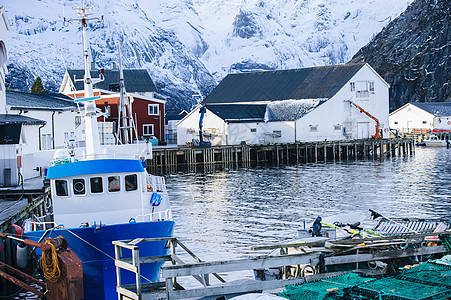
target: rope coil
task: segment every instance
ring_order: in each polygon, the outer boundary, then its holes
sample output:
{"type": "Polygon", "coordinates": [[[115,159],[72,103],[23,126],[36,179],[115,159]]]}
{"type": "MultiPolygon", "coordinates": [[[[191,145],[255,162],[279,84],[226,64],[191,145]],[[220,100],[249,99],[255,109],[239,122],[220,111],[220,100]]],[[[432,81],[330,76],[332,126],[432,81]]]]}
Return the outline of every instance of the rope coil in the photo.
{"type": "Polygon", "coordinates": [[[61,272],[59,266],[57,253],[55,245],[50,242],[49,240],[45,240],[43,244],[49,244],[51,249],[48,251],[43,251],[40,263],[45,279],[49,281],[54,283],[58,282],[61,276],[61,272]]]}

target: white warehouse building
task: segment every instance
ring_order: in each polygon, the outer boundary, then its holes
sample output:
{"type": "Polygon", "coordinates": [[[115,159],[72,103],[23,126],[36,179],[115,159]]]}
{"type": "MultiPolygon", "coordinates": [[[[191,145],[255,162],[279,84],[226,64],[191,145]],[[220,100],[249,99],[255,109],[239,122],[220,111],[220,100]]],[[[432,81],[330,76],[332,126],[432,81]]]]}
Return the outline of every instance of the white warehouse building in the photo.
{"type": "Polygon", "coordinates": [[[365,63],[286,70],[231,74],[227,75],[199,106],[177,123],[177,145],[188,145],[199,138],[200,108],[204,106],[206,110],[202,125],[204,141],[210,141],[212,145],[259,144],[305,142],[332,140],[368,139],[374,137],[389,138],[389,85],[372,67],[365,63]]]}

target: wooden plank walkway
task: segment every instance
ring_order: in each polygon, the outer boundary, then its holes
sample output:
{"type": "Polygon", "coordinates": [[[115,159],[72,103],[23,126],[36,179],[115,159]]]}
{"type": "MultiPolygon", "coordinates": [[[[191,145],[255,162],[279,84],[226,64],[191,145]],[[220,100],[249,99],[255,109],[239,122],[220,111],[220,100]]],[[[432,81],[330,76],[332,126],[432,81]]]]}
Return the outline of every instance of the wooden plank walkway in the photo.
{"type": "Polygon", "coordinates": [[[43,188],[43,180],[41,176],[24,181],[23,187],[21,186],[0,188],[0,232],[4,232],[12,224],[19,223],[25,219],[33,216],[40,217],[45,215],[46,207],[50,207],[50,192],[49,188],[43,188]]]}

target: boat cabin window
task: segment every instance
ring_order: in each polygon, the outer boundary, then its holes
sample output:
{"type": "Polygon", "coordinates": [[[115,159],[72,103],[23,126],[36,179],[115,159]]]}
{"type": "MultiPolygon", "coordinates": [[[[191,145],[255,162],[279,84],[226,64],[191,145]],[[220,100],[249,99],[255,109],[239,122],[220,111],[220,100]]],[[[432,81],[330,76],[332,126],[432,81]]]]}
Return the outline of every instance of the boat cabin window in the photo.
{"type": "Polygon", "coordinates": [[[59,196],[68,196],[68,185],[66,180],[55,180],[55,185],[56,195],[59,196]]]}
{"type": "Polygon", "coordinates": [[[109,177],[108,178],[108,191],[111,192],[115,192],[120,191],[120,176],[111,176],[109,177]]]}
{"type": "Polygon", "coordinates": [[[85,188],[85,180],[83,179],[73,179],[73,191],[74,195],[83,195],[86,193],[85,188]]]}
{"type": "Polygon", "coordinates": [[[137,175],[135,174],[131,174],[133,175],[126,175],[125,178],[125,185],[126,191],[130,191],[137,190],[137,175]]]}
{"type": "Polygon", "coordinates": [[[90,177],[91,193],[101,193],[103,192],[102,177],[92,177],[91,179],[90,177]]]}

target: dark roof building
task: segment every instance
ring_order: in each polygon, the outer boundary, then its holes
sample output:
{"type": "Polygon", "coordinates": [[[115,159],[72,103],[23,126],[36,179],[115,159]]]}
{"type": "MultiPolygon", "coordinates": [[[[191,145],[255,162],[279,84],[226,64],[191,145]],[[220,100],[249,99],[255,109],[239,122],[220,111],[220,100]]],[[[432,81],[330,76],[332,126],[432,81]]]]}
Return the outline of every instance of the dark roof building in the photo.
{"type": "Polygon", "coordinates": [[[184,110],[166,110],[165,113],[165,118],[166,122],[171,121],[177,121],[183,119],[188,113],[184,110]]]}
{"type": "Polygon", "coordinates": [[[210,104],[252,102],[261,101],[266,103],[272,101],[298,99],[327,99],[333,97],[343,86],[348,81],[364,66],[364,62],[357,64],[353,64],[285,70],[255,72],[232,74],[227,75],[211,93],[204,99],[203,104],[210,104]]]}
{"type": "Polygon", "coordinates": [[[13,110],[35,110],[58,111],[75,110],[77,107],[72,98],[62,94],[48,93],[44,93],[38,94],[7,90],[6,93],[6,104],[13,110]]]}
{"type": "Polygon", "coordinates": [[[227,122],[233,123],[240,122],[255,122],[264,121],[266,109],[266,104],[255,104],[251,105],[241,104],[208,105],[207,103],[206,108],[218,116],[222,119],[227,122]]]}
{"type": "Polygon", "coordinates": [[[426,103],[421,103],[411,102],[410,104],[430,113],[435,116],[439,117],[440,116],[451,116],[451,102],[440,102],[430,103],[432,102],[426,103]]]}
{"type": "Polygon", "coordinates": [[[45,125],[46,123],[45,121],[20,115],[6,115],[2,114],[4,115],[0,115],[0,125],[13,124],[38,125],[45,125]]]}
{"type": "MultiPolygon", "coordinates": [[[[125,88],[127,92],[158,92],[155,85],[146,69],[123,69],[125,88]]],[[[113,69],[111,70],[105,70],[104,77],[104,81],[96,84],[94,88],[96,88],[108,91],[112,91],[116,92],[119,91],[119,69],[113,69]]],[[[67,74],[74,85],[76,90],[79,91],[84,89],[83,81],[76,81],[73,79],[83,79],[84,74],[84,70],[78,69],[80,70],[67,70],[67,74]]],[[[99,70],[94,70],[90,72],[92,78],[97,78],[100,74],[99,70]]]]}

